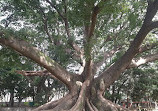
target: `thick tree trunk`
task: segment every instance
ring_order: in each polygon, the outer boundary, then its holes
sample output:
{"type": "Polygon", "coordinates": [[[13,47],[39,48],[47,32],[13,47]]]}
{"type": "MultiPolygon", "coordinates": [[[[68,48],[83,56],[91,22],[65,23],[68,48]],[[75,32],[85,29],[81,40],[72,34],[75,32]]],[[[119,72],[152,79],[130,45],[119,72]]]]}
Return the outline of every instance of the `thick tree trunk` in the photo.
{"type": "Polygon", "coordinates": [[[95,88],[88,79],[81,85],[80,83],[80,85],[77,89],[73,90],[73,93],[71,92],[64,97],[56,101],[53,101],[45,104],[41,106],[34,110],[32,111],[129,111],[129,110],[121,106],[115,104],[103,97],[103,92],[105,91],[104,87],[104,83],[101,83],[99,87],[100,88],[95,88]]]}

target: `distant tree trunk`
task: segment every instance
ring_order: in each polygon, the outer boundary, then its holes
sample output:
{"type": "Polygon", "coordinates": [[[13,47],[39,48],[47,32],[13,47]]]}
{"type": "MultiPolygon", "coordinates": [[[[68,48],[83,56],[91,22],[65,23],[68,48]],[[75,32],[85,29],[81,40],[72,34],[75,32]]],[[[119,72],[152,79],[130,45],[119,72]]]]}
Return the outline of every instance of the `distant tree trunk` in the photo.
{"type": "Polygon", "coordinates": [[[12,107],[14,106],[14,90],[15,89],[11,90],[10,95],[10,97],[9,106],[12,107]]]}
{"type": "Polygon", "coordinates": [[[115,102],[115,97],[116,99],[115,94],[116,96],[115,90],[115,88],[116,90],[115,85],[112,86],[112,90],[111,101],[114,102],[115,102]]]}
{"type": "Polygon", "coordinates": [[[18,99],[18,106],[20,106],[23,99],[24,98],[20,97],[18,99]]]}

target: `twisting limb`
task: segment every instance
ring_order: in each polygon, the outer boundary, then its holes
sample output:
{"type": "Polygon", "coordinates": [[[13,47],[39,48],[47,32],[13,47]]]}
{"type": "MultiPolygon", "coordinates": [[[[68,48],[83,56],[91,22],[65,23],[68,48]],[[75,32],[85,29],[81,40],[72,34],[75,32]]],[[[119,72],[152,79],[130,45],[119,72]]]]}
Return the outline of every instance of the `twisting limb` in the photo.
{"type": "Polygon", "coordinates": [[[97,5],[95,6],[94,7],[91,15],[90,22],[91,20],[90,26],[87,26],[86,24],[85,28],[85,32],[86,38],[85,38],[86,40],[85,49],[84,49],[88,56],[86,57],[86,61],[84,71],[82,74],[85,78],[92,78],[92,74],[93,76],[92,71],[93,63],[91,55],[92,49],[91,40],[92,42],[93,36],[93,35],[95,28],[97,20],[97,15],[98,15],[100,11],[100,7],[97,5]]]}
{"type": "Polygon", "coordinates": [[[64,2],[64,8],[65,18],[63,18],[65,25],[65,29],[68,37],[71,38],[69,27],[68,19],[67,14],[67,2],[66,4],[67,0],[63,0],[64,2]]]}
{"type": "MultiPolygon", "coordinates": [[[[107,38],[103,40],[105,41],[101,44],[100,49],[102,49],[106,43],[113,40],[113,36],[107,35],[107,38]]],[[[116,39],[118,37],[117,35],[116,39]]]]}
{"type": "Polygon", "coordinates": [[[78,53],[74,53],[77,55],[74,57],[79,57],[81,61],[82,64],[84,61],[82,55],[83,57],[84,52],[73,40],[73,38],[71,36],[69,26],[67,14],[67,0],[63,0],[64,2],[64,9],[65,17],[63,19],[65,26],[66,33],[68,37],[68,44],[78,53]]]}
{"type": "MultiPolygon", "coordinates": [[[[69,28],[68,20],[67,19],[67,8],[66,1],[64,0],[65,5],[64,9],[65,7],[65,15],[66,17],[64,17],[53,3],[48,0],[47,1],[52,7],[56,9],[58,14],[60,15],[63,20],[65,24],[65,28],[67,35],[69,39],[69,44],[73,49],[77,51],[77,53],[73,54],[72,58],[77,61],[79,61],[82,65],[83,61],[83,57],[82,59],[83,52],[81,48],[77,46],[78,45],[73,42],[75,41],[70,41],[71,39],[69,28]]],[[[48,19],[45,13],[42,9],[40,5],[38,5],[36,6],[39,11],[39,13],[41,13],[43,17],[42,16],[42,21],[44,25],[43,24],[44,30],[46,33],[48,37],[52,44],[54,41],[54,44],[59,46],[60,45],[62,44],[58,42],[52,37],[52,36],[49,31],[48,26],[48,19]]],[[[65,49],[65,52],[69,54],[71,49],[65,49]]]]}

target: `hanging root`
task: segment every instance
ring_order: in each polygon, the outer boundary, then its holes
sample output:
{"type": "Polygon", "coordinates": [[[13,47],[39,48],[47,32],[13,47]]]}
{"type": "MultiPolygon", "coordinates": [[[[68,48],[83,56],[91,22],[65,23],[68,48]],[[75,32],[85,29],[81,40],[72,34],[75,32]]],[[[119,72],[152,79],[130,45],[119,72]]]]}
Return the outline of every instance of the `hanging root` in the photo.
{"type": "Polygon", "coordinates": [[[50,109],[56,106],[60,101],[61,100],[57,100],[55,101],[51,101],[43,105],[42,105],[32,111],[38,111],[50,109]]]}
{"type": "MultiPolygon", "coordinates": [[[[49,103],[47,103],[35,109],[33,111],[45,111],[46,110],[46,111],[49,111],[49,109],[54,109],[50,111],[58,111],[58,110],[56,110],[57,108],[55,108],[61,106],[64,103],[64,104],[67,103],[67,104],[70,103],[70,100],[73,100],[73,98],[72,95],[68,94],[66,96],[58,100],[55,101],[50,101],[49,103]],[[65,102],[65,103],[64,103],[65,102]],[[55,109],[55,110],[54,110],[55,109]]],[[[59,111],[60,111],[60,110],[59,111]]]]}
{"type": "Polygon", "coordinates": [[[89,84],[89,81],[85,81],[82,85],[81,90],[76,103],[70,110],[67,111],[85,111],[85,107],[83,106],[85,106],[85,102],[86,94],[85,96],[86,88],[89,84]]]}
{"type": "MultiPolygon", "coordinates": [[[[99,96],[99,99],[101,101],[102,107],[101,108],[104,108],[105,110],[103,110],[103,111],[129,111],[129,109],[124,108],[124,107],[120,106],[104,98],[102,95],[99,96]]],[[[100,111],[100,110],[99,111],[100,111]]],[[[102,110],[101,111],[102,111],[102,110]]]]}
{"type": "Polygon", "coordinates": [[[90,101],[87,97],[86,103],[88,107],[89,111],[99,111],[94,105],[91,101],[90,103],[90,101]]]}
{"type": "Polygon", "coordinates": [[[66,108],[66,110],[71,108],[75,103],[77,99],[77,95],[73,96],[70,95],[70,98],[66,98],[60,102],[57,106],[52,109],[51,111],[64,111],[66,108]]]}

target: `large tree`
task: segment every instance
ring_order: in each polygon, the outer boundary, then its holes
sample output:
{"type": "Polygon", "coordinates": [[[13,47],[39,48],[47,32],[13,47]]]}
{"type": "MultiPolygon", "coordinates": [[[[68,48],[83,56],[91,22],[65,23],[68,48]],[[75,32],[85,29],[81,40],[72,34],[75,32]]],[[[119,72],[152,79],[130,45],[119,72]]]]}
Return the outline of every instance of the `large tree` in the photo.
{"type": "Polygon", "coordinates": [[[127,69],[140,66],[141,65],[158,59],[158,54],[154,53],[156,50],[146,54],[145,52],[157,47],[156,40],[156,28],[158,28],[158,22],[155,16],[158,9],[158,0],[149,0],[145,1],[139,0],[136,1],[130,0],[75,0],[71,1],[67,0],[6,0],[1,2],[1,9],[7,16],[6,20],[2,20],[3,25],[0,31],[0,43],[4,46],[10,47],[22,55],[32,60],[44,68],[44,71],[39,71],[38,74],[47,74],[60,81],[65,84],[69,91],[66,96],[58,100],[47,103],[34,110],[35,111],[45,110],[48,111],[111,111],[128,110],[116,105],[103,97],[103,94],[110,85],[119,78],[120,75],[127,69]],[[72,68],[80,67],[79,71],[73,71],[72,68]],[[23,26],[19,25],[23,22],[23,26]],[[18,27],[24,27],[21,29],[18,27]]]}

